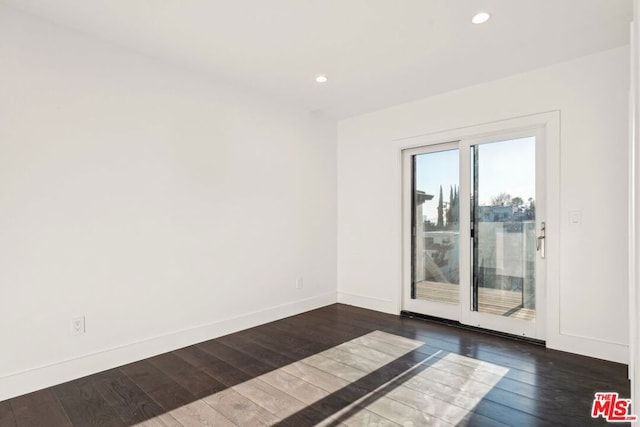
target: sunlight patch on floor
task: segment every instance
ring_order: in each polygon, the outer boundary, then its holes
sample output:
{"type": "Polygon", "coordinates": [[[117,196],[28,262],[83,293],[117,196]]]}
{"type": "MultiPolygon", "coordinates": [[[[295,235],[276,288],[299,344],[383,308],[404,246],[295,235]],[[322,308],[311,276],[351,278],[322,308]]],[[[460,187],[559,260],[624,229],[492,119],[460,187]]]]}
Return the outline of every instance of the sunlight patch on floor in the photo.
{"type": "Polygon", "coordinates": [[[462,421],[479,402],[508,372],[507,368],[461,355],[439,351],[431,355],[413,351],[423,346],[423,342],[380,331],[375,331],[199,400],[139,424],[146,427],[191,425],[214,426],[253,425],[272,425],[291,416],[300,415],[329,396],[346,396],[355,394],[360,398],[348,402],[344,408],[323,421],[318,425],[434,425],[455,425],[462,421]],[[383,382],[374,389],[358,395],[363,385],[356,382],[369,375],[373,375],[368,384],[384,375],[391,365],[399,373],[383,382]],[[349,386],[353,388],[353,393],[345,393],[349,386]]]}

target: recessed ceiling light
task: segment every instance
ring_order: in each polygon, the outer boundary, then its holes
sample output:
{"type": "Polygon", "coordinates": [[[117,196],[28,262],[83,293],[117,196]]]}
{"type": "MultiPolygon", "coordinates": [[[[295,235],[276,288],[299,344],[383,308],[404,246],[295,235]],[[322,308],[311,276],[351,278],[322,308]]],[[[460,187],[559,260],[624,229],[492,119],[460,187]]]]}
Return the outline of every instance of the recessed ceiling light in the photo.
{"type": "Polygon", "coordinates": [[[317,83],[324,83],[328,81],[328,78],[324,75],[318,75],[315,80],[316,80],[317,83]]]}
{"type": "Polygon", "coordinates": [[[473,16],[472,21],[472,23],[476,24],[480,24],[484,23],[490,19],[490,14],[485,12],[480,12],[473,16]]]}

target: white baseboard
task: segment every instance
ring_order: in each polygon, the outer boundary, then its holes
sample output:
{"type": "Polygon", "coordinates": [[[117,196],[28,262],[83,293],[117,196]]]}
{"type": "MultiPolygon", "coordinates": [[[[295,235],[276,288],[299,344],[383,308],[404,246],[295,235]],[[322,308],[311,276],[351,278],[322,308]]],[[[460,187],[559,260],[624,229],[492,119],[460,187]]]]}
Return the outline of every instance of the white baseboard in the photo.
{"type": "Polygon", "coordinates": [[[356,306],[358,307],[391,314],[400,314],[397,305],[394,301],[376,298],[357,294],[342,292],[338,292],[337,297],[337,301],[344,304],[356,306]]]}
{"type": "Polygon", "coordinates": [[[615,343],[607,342],[576,336],[564,334],[555,334],[551,337],[547,337],[546,342],[547,349],[548,348],[578,354],[619,363],[628,364],[629,360],[629,346],[615,343]]]}
{"type": "Polygon", "coordinates": [[[28,393],[89,375],[204,341],[287,317],[335,303],[337,299],[335,293],[332,292],[310,298],[220,320],[212,323],[151,338],[141,341],[59,362],[10,375],[0,378],[0,401],[28,393]]]}

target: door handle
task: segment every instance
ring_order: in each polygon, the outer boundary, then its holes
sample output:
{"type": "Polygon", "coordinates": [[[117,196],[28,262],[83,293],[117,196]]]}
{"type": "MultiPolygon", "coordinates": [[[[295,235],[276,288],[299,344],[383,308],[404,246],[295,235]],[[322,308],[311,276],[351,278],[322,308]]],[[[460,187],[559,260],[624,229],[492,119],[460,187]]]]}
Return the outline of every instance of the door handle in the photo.
{"type": "Polygon", "coordinates": [[[540,256],[543,260],[545,257],[545,244],[546,226],[545,222],[541,222],[540,236],[537,236],[536,243],[536,250],[540,252],[540,256]]]}

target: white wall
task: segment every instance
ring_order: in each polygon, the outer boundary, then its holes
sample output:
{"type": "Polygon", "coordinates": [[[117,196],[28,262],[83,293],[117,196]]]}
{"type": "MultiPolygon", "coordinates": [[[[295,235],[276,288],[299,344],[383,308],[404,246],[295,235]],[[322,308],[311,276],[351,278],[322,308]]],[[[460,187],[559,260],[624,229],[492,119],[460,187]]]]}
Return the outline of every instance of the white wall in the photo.
{"type": "Polygon", "coordinates": [[[35,389],[336,301],[336,123],[292,110],[196,74],[60,28],[2,6],[0,10],[0,304],[0,400],[35,389]],[[71,337],[71,318],[86,315],[86,335],[71,337]],[[304,289],[295,290],[296,277],[304,277],[304,289]]]}
{"type": "Polygon", "coordinates": [[[338,129],[338,301],[393,313],[400,311],[401,246],[398,145],[395,139],[450,130],[554,110],[560,110],[560,238],[559,270],[550,273],[546,340],[548,347],[624,362],[628,361],[627,211],[628,207],[627,152],[629,65],[629,48],[623,47],[572,61],[341,121],[338,129]],[[569,211],[582,210],[582,225],[569,225],[569,211]]]}

